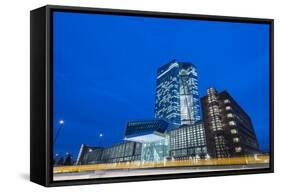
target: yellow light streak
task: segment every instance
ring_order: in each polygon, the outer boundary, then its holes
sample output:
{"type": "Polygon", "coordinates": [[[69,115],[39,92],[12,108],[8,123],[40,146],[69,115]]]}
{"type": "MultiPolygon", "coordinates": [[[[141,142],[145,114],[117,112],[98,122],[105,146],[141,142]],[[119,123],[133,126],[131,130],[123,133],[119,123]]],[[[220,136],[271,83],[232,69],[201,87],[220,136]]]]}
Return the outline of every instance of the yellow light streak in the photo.
{"type": "Polygon", "coordinates": [[[65,173],[76,172],[91,171],[100,170],[123,169],[140,169],[144,168],[179,167],[205,166],[232,165],[241,165],[260,164],[264,164],[269,163],[270,158],[269,155],[258,155],[260,156],[252,157],[254,156],[236,157],[219,159],[215,159],[183,160],[172,160],[166,161],[150,162],[146,162],[136,161],[130,162],[108,163],[96,164],[84,165],[62,166],[57,166],[53,168],[53,173],[65,173]]]}

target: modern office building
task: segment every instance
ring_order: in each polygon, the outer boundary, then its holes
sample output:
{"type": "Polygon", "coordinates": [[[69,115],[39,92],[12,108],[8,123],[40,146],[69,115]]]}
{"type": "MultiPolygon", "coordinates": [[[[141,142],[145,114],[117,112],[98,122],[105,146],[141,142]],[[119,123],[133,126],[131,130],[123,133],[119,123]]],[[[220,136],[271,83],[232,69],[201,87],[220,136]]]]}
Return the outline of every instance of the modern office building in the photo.
{"type": "Polygon", "coordinates": [[[155,105],[155,119],[151,120],[135,121],[128,122],[126,127],[124,140],[128,143],[134,144],[134,148],[139,148],[132,150],[126,148],[124,143],[119,145],[115,145],[111,147],[102,149],[98,148],[92,149],[88,149],[84,146],[85,154],[80,157],[78,162],[84,163],[107,162],[115,162],[128,161],[132,159],[139,160],[143,162],[147,162],[164,161],[168,159],[195,158],[201,158],[206,156],[206,146],[205,133],[201,122],[198,87],[197,70],[193,64],[186,62],[179,62],[174,60],[159,68],[157,72],[156,102],[155,105]],[[86,161],[82,161],[82,157],[86,158],[86,161]],[[128,153],[127,156],[123,154],[128,153]]]}
{"type": "Polygon", "coordinates": [[[165,121],[166,120],[154,119],[156,120],[134,121],[128,122],[126,129],[125,136],[125,140],[127,140],[142,143],[141,161],[145,162],[146,161],[152,162],[157,161],[161,161],[165,160],[168,155],[168,144],[169,146],[167,134],[165,134],[166,130],[172,125],[165,121]]]}
{"type": "Polygon", "coordinates": [[[125,134],[125,140],[133,141],[143,143],[147,143],[162,140],[165,136],[165,132],[168,127],[169,127],[169,123],[164,120],[158,119],[154,119],[156,120],[149,120],[135,121],[131,121],[127,123],[125,134]]]}
{"type": "Polygon", "coordinates": [[[198,122],[192,125],[186,125],[176,126],[167,122],[164,120],[154,119],[156,120],[131,121],[127,123],[125,134],[124,143],[114,145],[110,147],[106,148],[91,147],[83,145],[81,147],[79,155],[77,159],[77,164],[111,163],[120,162],[136,161],[147,162],[153,162],[170,160],[197,159],[203,159],[208,157],[207,150],[205,132],[204,126],[202,122],[198,122]]]}
{"type": "Polygon", "coordinates": [[[103,153],[101,158],[102,162],[108,163],[123,162],[133,161],[140,160],[141,150],[141,144],[139,143],[127,141],[126,141],[119,144],[116,144],[103,150],[103,153]]]}
{"type": "Polygon", "coordinates": [[[159,68],[157,74],[156,100],[155,109],[155,119],[138,121],[129,121],[125,129],[124,142],[105,148],[93,147],[82,145],[77,160],[77,164],[111,163],[135,161],[146,162],[156,162],[170,160],[182,160],[232,157],[250,155],[259,153],[259,148],[257,140],[250,117],[246,113],[230,95],[227,91],[218,92],[213,88],[207,89],[207,95],[201,98],[203,120],[201,120],[201,113],[199,104],[198,81],[198,77],[196,68],[193,64],[174,60],[169,63],[159,68]]]}
{"type": "Polygon", "coordinates": [[[202,106],[204,126],[206,130],[206,136],[208,152],[212,157],[216,158],[220,158],[240,156],[255,154],[259,153],[259,148],[258,143],[252,123],[250,118],[247,114],[230,95],[228,92],[224,91],[219,93],[213,88],[209,88],[207,91],[207,95],[201,98],[201,102],[202,106]]]}
{"type": "Polygon", "coordinates": [[[93,147],[87,146],[82,144],[80,150],[76,163],[78,165],[92,164],[105,163],[128,162],[131,161],[139,161],[141,157],[141,150],[142,148],[141,143],[127,141],[105,148],[97,147],[93,147]]]}
{"type": "Polygon", "coordinates": [[[179,62],[173,59],[172,61],[158,69],[157,74],[156,93],[155,116],[158,119],[163,119],[171,123],[180,125],[187,124],[193,124],[201,119],[200,114],[199,96],[198,89],[198,76],[196,67],[192,64],[187,62],[179,62]]]}
{"type": "Polygon", "coordinates": [[[206,143],[206,137],[205,132],[204,125],[201,121],[197,123],[192,125],[181,125],[179,128],[168,130],[167,133],[169,136],[169,157],[172,159],[178,159],[182,160],[187,159],[203,159],[208,158],[207,148],[206,143]]]}
{"type": "Polygon", "coordinates": [[[101,158],[104,148],[98,147],[93,147],[82,144],[80,148],[78,156],[76,161],[76,165],[80,165],[89,164],[99,163],[101,160],[101,158]]]}

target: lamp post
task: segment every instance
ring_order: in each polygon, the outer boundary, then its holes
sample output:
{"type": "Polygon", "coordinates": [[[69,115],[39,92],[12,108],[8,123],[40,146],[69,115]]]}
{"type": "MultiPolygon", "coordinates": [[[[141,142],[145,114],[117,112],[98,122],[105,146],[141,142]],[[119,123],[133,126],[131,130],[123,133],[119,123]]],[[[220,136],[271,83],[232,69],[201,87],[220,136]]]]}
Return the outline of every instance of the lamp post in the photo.
{"type": "Polygon", "coordinates": [[[101,143],[103,135],[101,132],[99,135],[99,145],[101,148],[102,141],[101,143]]]}
{"type": "MultiPolygon", "coordinates": [[[[59,134],[64,124],[64,121],[63,120],[59,120],[59,127],[56,133],[54,139],[53,143],[54,147],[57,140],[59,134]]],[[[53,163],[58,165],[62,164],[61,160],[63,159],[60,159],[64,157],[61,157],[61,158],[57,160],[57,159],[59,156],[59,154],[55,154],[55,161],[53,163]]]]}
{"type": "Polygon", "coordinates": [[[57,139],[62,128],[64,124],[64,120],[60,119],[62,120],[59,120],[59,127],[55,136],[54,141],[54,145],[56,143],[57,139]]]}

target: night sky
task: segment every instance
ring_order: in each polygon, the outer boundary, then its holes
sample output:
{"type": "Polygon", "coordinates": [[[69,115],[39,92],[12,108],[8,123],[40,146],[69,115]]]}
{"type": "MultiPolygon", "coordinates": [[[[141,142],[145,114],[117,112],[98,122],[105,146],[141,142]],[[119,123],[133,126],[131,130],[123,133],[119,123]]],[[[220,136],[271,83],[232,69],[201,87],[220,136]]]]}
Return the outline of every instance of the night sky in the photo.
{"type": "Polygon", "coordinates": [[[254,125],[260,146],[263,151],[269,151],[269,24],[258,24],[187,20],[105,15],[63,12],[54,12],[54,95],[54,135],[57,131],[59,126],[59,120],[63,119],[65,123],[61,130],[54,148],[56,153],[63,154],[70,151],[76,157],[81,144],[109,146],[123,141],[125,126],[127,121],[132,120],[153,119],[154,115],[156,76],[156,69],[174,59],[180,61],[191,62],[198,68],[200,96],[205,96],[207,88],[213,86],[219,91],[227,90],[249,115],[254,125]],[[98,137],[101,132],[103,137],[98,137]]]}

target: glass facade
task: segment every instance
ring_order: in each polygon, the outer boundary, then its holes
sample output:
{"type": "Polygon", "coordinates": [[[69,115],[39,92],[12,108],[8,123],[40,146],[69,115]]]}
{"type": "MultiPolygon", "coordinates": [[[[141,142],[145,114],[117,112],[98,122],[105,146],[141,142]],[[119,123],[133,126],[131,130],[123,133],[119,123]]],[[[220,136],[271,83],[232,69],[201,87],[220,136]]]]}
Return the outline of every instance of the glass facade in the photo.
{"type": "Polygon", "coordinates": [[[128,140],[142,143],[141,161],[144,162],[148,162],[146,161],[152,162],[165,160],[168,155],[168,142],[167,137],[165,133],[167,129],[168,129],[170,124],[163,120],[159,120],[155,119],[157,120],[136,121],[128,122],[125,134],[125,140],[128,140]]]}
{"type": "Polygon", "coordinates": [[[125,142],[120,144],[114,145],[108,148],[105,148],[102,155],[101,160],[103,162],[115,163],[116,162],[124,162],[131,161],[140,160],[141,150],[141,145],[140,143],[132,142],[125,142]]]}
{"type": "Polygon", "coordinates": [[[165,137],[162,139],[158,141],[152,142],[147,142],[142,144],[142,148],[141,159],[142,162],[150,162],[165,161],[169,154],[169,143],[168,138],[165,134],[165,137]]]}
{"type": "Polygon", "coordinates": [[[168,131],[169,139],[169,143],[170,157],[173,159],[182,159],[201,158],[205,158],[207,154],[206,139],[204,126],[202,122],[191,125],[183,125],[176,129],[171,129],[173,130],[168,131]]]}
{"type": "Polygon", "coordinates": [[[195,66],[190,63],[180,62],[174,60],[158,69],[157,78],[156,96],[155,113],[156,119],[136,121],[129,121],[126,126],[124,142],[107,148],[94,148],[83,146],[80,151],[78,160],[77,162],[81,164],[104,163],[110,163],[134,161],[147,162],[156,162],[170,160],[184,160],[195,159],[222,158],[252,154],[257,154],[259,151],[256,136],[250,118],[236,102],[226,91],[219,93],[213,88],[207,89],[207,95],[201,98],[202,109],[203,113],[203,122],[200,115],[197,73],[195,66]]]}
{"type": "Polygon", "coordinates": [[[156,96],[155,113],[155,117],[160,119],[164,119],[172,123],[180,125],[187,124],[193,124],[201,119],[200,114],[199,96],[198,89],[198,76],[196,67],[190,63],[180,62],[174,60],[169,63],[159,68],[157,74],[156,96]]]}
{"type": "Polygon", "coordinates": [[[135,161],[139,161],[141,158],[142,149],[142,145],[143,144],[135,142],[127,141],[122,143],[114,145],[110,147],[104,148],[81,145],[80,151],[76,162],[77,165],[93,164],[100,163],[111,163],[122,162],[135,161]]]}
{"type": "Polygon", "coordinates": [[[151,162],[164,161],[168,159],[179,159],[204,158],[207,154],[206,141],[204,127],[201,121],[199,101],[198,84],[198,76],[196,67],[192,63],[173,61],[159,68],[157,74],[155,113],[156,119],[151,120],[133,121],[129,121],[126,127],[124,140],[134,143],[135,151],[137,147],[139,156],[132,151],[130,146],[126,147],[125,144],[119,145],[104,149],[101,157],[101,161],[106,162],[113,162],[130,161],[131,159],[140,160],[143,162],[151,162]],[[140,148],[135,146],[141,144],[140,148]]]}
{"type": "Polygon", "coordinates": [[[167,129],[169,125],[166,121],[162,120],[145,120],[141,121],[131,121],[127,123],[126,131],[125,133],[125,137],[130,137],[137,136],[141,135],[155,132],[164,133],[166,129],[167,129]]]}

